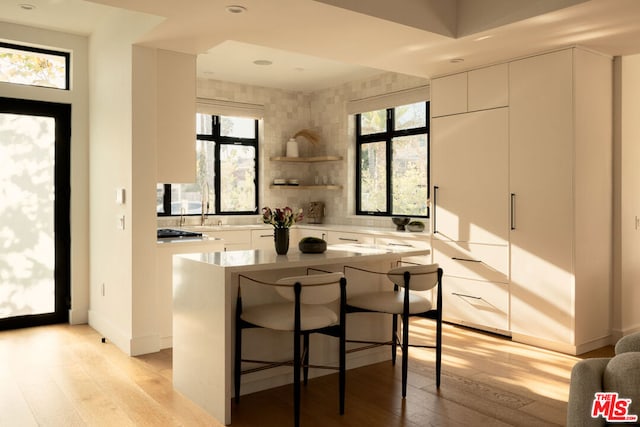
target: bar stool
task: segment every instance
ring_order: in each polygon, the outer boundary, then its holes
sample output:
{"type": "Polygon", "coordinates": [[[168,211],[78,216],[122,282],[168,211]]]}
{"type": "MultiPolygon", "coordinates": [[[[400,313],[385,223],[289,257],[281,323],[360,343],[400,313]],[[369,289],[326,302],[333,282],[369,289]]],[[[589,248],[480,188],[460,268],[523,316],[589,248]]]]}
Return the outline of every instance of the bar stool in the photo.
{"type": "Polygon", "coordinates": [[[436,387],[440,388],[442,340],[442,280],[443,270],[437,264],[417,265],[395,267],[387,272],[378,272],[356,267],[344,266],[345,275],[349,269],[377,275],[386,275],[393,285],[393,289],[359,294],[347,298],[347,313],[361,312],[384,313],[392,315],[392,336],[390,341],[383,342],[350,340],[348,342],[379,345],[392,345],[392,362],[395,366],[397,346],[400,345],[402,352],[402,398],[406,397],[408,367],[408,346],[434,348],[436,353],[436,387]],[[409,344],[409,317],[420,317],[436,320],[436,330],[435,345],[421,345],[409,344]],[[437,286],[436,306],[435,309],[429,297],[419,292],[430,290],[437,286]],[[402,338],[398,334],[398,315],[402,320],[402,338]]]}
{"type": "Polygon", "coordinates": [[[316,274],[283,278],[274,283],[265,282],[240,274],[236,310],[234,376],[236,404],[240,399],[240,375],[285,365],[294,366],[293,384],[294,392],[294,425],[298,427],[300,423],[300,369],[304,371],[304,384],[307,385],[309,362],[309,334],[319,333],[339,338],[339,361],[338,366],[313,365],[312,368],[335,369],[339,370],[339,414],[344,414],[345,391],[346,307],[346,280],[343,273],[316,274]],[[293,332],[293,360],[278,361],[251,360],[242,358],[242,331],[247,328],[263,328],[272,330],[293,332]],[[242,280],[274,288],[283,301],[243,307],[242,303],[241,288],[242,280]],[[242,370],[242,361],[261,364],[259,368],[242,370]],[[339,300],[339,313],[327,305],[339,300]],[[300,345],[301,337],[303,342],[302,351],[300,345]]]}

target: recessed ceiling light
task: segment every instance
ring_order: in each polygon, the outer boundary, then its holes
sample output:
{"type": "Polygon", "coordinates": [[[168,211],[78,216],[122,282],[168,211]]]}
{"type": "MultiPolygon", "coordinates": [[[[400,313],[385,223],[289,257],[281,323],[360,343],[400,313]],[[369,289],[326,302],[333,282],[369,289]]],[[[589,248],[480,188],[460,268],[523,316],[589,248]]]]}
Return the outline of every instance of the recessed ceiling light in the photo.
{"type": "Polygon", "coordinates": [[[272,61],[268,60],[267,60],[261,59],[263,60],[256,60],[252,62],[256,65],[265,66],[272,65],[272,61]]]}
{"type": "Polygon", "coordinates": [[[37,7],[36,6],[32,4],[22,3],[24,4],[19,4],[19,7],[24,10],[33,10],[37,7]]]}
{"type": "Polygon", "coordinates": [[[450,60],[450,63],[459,63],[464,62],[464,59],[462,58],[454,58],[450,60]]]}
{"type": "Polygon", "coordinates": [[[243,13],[247,11],[247,8],[243,6],[239,5],[229,5],[225,7],[225,10],[229,13],[235,14],[239,14],[243,13]]]}

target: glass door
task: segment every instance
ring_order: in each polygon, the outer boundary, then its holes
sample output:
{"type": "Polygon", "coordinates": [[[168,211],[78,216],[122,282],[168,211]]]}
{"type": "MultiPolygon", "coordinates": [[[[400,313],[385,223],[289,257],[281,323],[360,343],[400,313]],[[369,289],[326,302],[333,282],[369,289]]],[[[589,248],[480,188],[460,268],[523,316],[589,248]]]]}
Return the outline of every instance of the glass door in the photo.
{"type": "Polygon", "coordinates": [[[68,321],[69,298],[70,242],[69,209],[70,131],[71,110],[70,105],[4,98],[0,99],[0,202],[0,329],[7,329],[68,321]]]}

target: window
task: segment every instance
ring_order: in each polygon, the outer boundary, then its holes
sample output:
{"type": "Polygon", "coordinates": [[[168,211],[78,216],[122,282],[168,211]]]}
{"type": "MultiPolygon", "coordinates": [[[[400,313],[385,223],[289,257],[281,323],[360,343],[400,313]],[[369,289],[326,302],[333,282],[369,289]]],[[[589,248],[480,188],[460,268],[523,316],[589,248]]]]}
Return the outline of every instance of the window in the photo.
{"type": "Polygon", "coordinates": [[[363,215],[400,216],[428,217],[429,179],[429,102],[421,102],[396,107],[356,114],[357,173],[356,186],[356,214],[363,215]]]}
{"type": "Polygon", "coordinates": [[[17,45],[0,42],[0,82],[55,88],[68,90],[70,78],[70,53],[17,45]]]}
{"type": "Polygon", "coordinates": [[[202,213],[202,205],[206,214],[254,214],[258,212],[257,170],[258,166],[258,120],[248,118],[218,116],[198,113],[196,117],[196,128],[197,182],[192,184],[159,184],[157,191],[157,215],[193,215],[202,213]]]}

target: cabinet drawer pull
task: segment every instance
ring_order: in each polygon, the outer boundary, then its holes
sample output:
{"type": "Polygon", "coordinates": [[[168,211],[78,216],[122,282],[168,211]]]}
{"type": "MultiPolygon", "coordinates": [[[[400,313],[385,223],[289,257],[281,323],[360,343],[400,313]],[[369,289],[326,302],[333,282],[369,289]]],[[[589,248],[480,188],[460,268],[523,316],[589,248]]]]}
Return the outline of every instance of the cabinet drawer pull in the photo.
{"type": "Polygon", "coordinates": [[[516,195],[515,193],[511,193],[510,198],[510,222],[511,222],[510,226],[511,230],[516,230],[516,195]]]}
{"type": "Polygon", "coordinates": [[[390,243],[387,243],[388,246],[392,246],[405,247],[413,248],[414,246],[410,244],[394,243],[388,242],[390,243]]]}
{"type": "Polygon", "coordinates": [[[467,262],[482,263],[482,261],[473,259],[463,258],[455,257],[450,258],[453,260],[467,262]]]}
{"type": "Polygon", "coordinates": [[[433,234],[437,234],[438,232],[436,219],[437,207],[437,193],[439,189],[439,187],[434,185],[433,190],[433,234]]]}
{"type": "Polygon", "coordinates": [[[272,237],[275,235],[273,234],[261,234],[260,237],[272,237]]]}
{"type": "Polygon", "coordinates": [[[482,297],[472,296],[470,295],[453,292],[452,291],[452,295],[465,298],[469,298],[478,300],[482,300],[482,297]]]}
{"type": "Polygon", "coordinates": [[[358,242],[358,239],[349,238],[339,237],[338,240],[345,241],[354,242],[358,242]]]}

